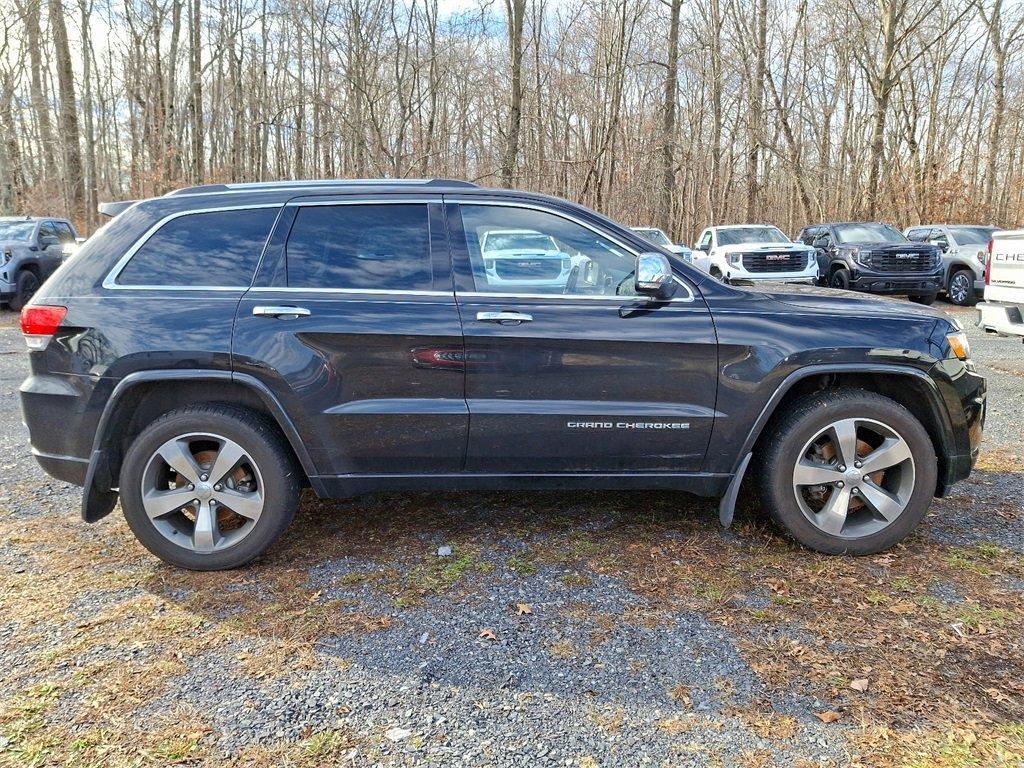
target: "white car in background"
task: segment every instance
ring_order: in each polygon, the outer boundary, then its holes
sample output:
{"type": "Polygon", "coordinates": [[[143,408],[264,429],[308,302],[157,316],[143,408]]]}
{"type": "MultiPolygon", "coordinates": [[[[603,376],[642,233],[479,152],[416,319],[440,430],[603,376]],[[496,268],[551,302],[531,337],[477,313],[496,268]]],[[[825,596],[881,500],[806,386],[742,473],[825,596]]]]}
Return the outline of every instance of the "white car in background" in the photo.
{"type": "Polygon", "coordinates": [[[663,230],[653,227],[630,227],[632,231],[649,242],[671,252],[680,255],[687,263],[692,263],[693,259],[692,251],[686,246],[680,243],[673,243],[663,230]]]}
{"type": "Polygon", "coordinates": [[[817,282],[818,270],[814,247],[791,241],[778,227],[762,224],[745,224],[707,227],[702,233],[695,246],[693,263],[717,279],[727,282],[738,281],[806,283],[813,284],[817,282]]]}
{"type": "Polygon", "coordinates": [[[480,246],[487,284],[495,289],[524,290],[535,289],[543,292],[560,291],[566,286],[573,268],[579,260],[562,251],[552,237],[533,230],[521,229],[494,229],[483,234],[480,246]]]}
{"type": "Polygon", "coordinates": [[[984,281],[984,301],[977,305],[979,312],[978,326],[984,330],[1007,335],[1024,336],[1024,266],[1024,230],[995,231],[989,245],[989,252],[984,281]]]}

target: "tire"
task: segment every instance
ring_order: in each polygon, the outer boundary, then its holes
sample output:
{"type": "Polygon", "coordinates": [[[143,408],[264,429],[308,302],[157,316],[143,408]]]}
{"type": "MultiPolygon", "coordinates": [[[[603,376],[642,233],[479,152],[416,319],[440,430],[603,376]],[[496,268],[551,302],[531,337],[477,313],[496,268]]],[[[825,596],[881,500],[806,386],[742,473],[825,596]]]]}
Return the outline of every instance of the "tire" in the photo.
{"type": "Polygon", "coordinates": [[[974,273],[968,269],[960,269],[951,273],[947,285],[946,295],[950,303],[959,306],[972,306],[977,302],[974,293],[974,273]]]}
{"type": "Polygon", "coordinates": [[[230,404],[210,404],[177,409],[157,419],[140,433],[129,446],[120,472],[120,495],[126,521],[141,544],[163,561],[193,571],[223,570],[242,566],[264,553],[290,523],[297,508],[300,483],[299,471],[275,424],[260,415],[230,404]],[[226,466],[225,474],[218,478],[210,476],[226,466]],[[172,469],[167,457],[183,472],[172,469]],[[200,519],[207,520],[207,525],[199,526],[200,519]]]}
{"type": "Polygon", "coordinates": [[[846,290],[850,290],[850,280],[848,271],[842,268],[838,268],[829,276],[828,286],[835,289],[846,290]]]}
{"type": "Polygon", "coordinates": [[[19,272],[16,281],[15,295],[9,300],[10,308],[15,311],[21,311],[24,307],[31,299],[40,286],[40,282],[38,276],[32,271],[26,269],[19,272]]]}
{"type": "Polygon", "coordinates": [[[716,267],[711,267],[709,274],[715,279],[724,283],[728,283],[723,273],[716,267]]]}
{"type": "Polygon", "coordinates": [[[932,305],[936,300],[938,294],[932,293],[933,294],[915,295],[909,295],[908,297],[911,302],[923,305],[932,305]]]}
{"type": "Polygon", "coordinates": [[[871,392],[850,389],[822,392],[795,401],[779,419],[763,442],[765,446],[759,465],[759,482],[762,499],[774,521],[801,545],[828,554],[870,555],[896,545],[911,533],[925,514],[935,492],[937,477],[935,449],[925,428],[906,408],[890,399],[871,392]],[[843,457],[847,452],[838,447],[834,435],[848,435],[851,422],[855,440],[842,443],[848,446],[856,445],[856,461],[862,460],[870,476],[861,476],[861,467],[846,468],[843,457]],[[877,466],[906,454],[906,459],[872,472],[872,462],[877,466]],[[894,450],[881,453],[876,449],[890,445],[894,450]],[[818,485],[797,482],[810,479],[818,485]]]}

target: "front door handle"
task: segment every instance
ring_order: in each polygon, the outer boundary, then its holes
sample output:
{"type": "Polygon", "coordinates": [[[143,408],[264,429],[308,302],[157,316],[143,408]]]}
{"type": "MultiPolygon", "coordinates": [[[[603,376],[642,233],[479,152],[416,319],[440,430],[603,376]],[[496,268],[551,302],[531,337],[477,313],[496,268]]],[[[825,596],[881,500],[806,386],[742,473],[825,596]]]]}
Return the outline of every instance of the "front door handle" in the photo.
{"type": "Polygon", "coordinates": [[[252,312],[254,316],[278,318],[292,318],[310,315],[310,310],[302,307],[290,306],[269,306],[262,305],[253,307],[252,312]]]}
{"type": "Polygon", "coordinates": [[[480,322],[487,322],[503,324],[517,324],[533,321],[532,315],[513,311],[491,311],[487,312],[478,312],[475,319],[480,322]]]}

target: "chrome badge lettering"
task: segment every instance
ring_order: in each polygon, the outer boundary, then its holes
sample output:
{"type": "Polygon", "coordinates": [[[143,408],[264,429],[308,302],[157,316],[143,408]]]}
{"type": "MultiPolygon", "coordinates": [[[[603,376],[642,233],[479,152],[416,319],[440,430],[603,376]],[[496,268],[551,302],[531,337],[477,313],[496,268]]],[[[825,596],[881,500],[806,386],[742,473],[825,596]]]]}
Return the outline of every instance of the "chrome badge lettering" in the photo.
{"type": "Polygon", "coordinates": [[[587,422],[571,421],[566,423],[568,429],[625,429],[670,430],[689,429],[691,425],[687,422],[632,422],[628,421],[612,422],[587,422]]]}

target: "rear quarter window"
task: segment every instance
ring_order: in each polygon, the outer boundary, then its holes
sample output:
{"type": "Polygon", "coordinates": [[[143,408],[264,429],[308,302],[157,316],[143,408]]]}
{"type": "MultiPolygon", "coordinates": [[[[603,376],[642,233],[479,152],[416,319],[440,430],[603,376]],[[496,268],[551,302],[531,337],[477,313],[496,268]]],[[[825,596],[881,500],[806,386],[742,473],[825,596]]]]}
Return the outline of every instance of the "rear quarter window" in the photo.
{"type": "Polygon", "coordinates": [[[236,287],[247,288],[250,284],[259,259],[279,210],[275,207],[189,213],[170,220],[150,236],[132,256],[117,277],[116,284],[126,286],[236,287]]]}

